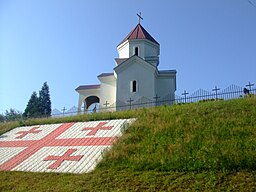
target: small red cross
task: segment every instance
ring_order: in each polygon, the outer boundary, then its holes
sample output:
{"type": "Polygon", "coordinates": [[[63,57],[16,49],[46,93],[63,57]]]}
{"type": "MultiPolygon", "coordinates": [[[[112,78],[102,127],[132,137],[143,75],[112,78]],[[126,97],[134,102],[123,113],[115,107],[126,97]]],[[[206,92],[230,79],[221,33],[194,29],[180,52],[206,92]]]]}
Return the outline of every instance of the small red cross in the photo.
{"type": "Polygon", "coordinates": [[[113,126],[109,126],[103,127],[106,123],[107,125],[107,122],[101,122],[95,127],[86,127],[82,130],[91,130],[87,135],[87,136],[91,136],[96,134],[98,131],[99,130],[110,130],[114,127],[113,126]]]}
{"type": "Polygon", "coordinates": [[[19,139],[20,139],[31,133],[35,134],[40,132],[43,130],[35,130],[39,128],[40,127],[33,127],[33,128],[27,131],[22,131],[15,133],[18,134],[22,134],[20,135],[14,138],[19,139]]]}
{"type": "Polygon", "coordinates": [[[49,169],[57,169],[65,160],[72,161],[78,161],[85,155],[70,156],[71,154],[77,150],[78,149],[69,149],[61,156],[53,156],[51,155],[45,158],[44,161],[54,160],[56,161],[47,168],[49,169]]]}

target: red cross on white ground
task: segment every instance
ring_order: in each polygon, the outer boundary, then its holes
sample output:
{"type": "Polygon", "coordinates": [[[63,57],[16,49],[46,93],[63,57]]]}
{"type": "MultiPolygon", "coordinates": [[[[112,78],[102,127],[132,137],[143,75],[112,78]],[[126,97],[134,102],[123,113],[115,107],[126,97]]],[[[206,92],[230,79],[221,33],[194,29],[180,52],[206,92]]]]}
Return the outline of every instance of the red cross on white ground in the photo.
{"type": "Polygon", "coordinates": [[[83,173],[93,170],[96,165],[100,160],[105,149],[111,146],[117,137],[121,136],[122,132],[122,128],[124,125],[132,123],[135,119],[123,119],[121,120],[97,121],[90,122],[72,123],[23,127],[16,128],[0,136],[0,170],[10,171],[11,170],[22,171],[45,172],[51,171],[56,172],[83,173]]]}
{"type": "Polygon", "coordinates": [[[21,134],[18,136],[14,138],[19,139],[24,137],[29,134],[34,133],[32,134],[36,134],[42,131],[40,130],[35,130],[39,128],[40,127],[34,127],[29,130],[27,131],[22,131],[15,133],[17,134],[21,134]]]}
{"type": "Polygon", "coordinates": [[[105,124],[107,124],[107,122],[101,122],[95,127],[87,127],[82,130],[86,130],[84,131],[89,130],[91,131],[88,133],[87,132],[87,136],[91,135],[90,136],[94,135],[100,130],[111,130],[113,126],[106,126],[104,127],[105,124]]]}
{"type": "Polygon", "coordinates": [[[71,154],[77,150],[78,149],[68,149],[68,151],[67,151],[61,156],[53,156],[51,155],[45,158],[44,161],[54,160],[55,162],[48,167],[48,169],[57,169],[62,163],[62,162],[66,160],[71,161],[80,161],[80,159],[85,155],[71,156],[70,156],[71,154]]]}

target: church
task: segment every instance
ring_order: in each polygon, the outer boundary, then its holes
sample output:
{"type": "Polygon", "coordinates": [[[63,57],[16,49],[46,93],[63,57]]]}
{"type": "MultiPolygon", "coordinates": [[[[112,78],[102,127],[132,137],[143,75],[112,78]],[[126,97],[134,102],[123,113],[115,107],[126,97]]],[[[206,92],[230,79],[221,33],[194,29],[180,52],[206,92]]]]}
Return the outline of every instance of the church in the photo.
{"type": "Polygon", "coordinates": [[[91,85],[82,85],[74,89],[79,93],[78,106],[78,114],[82,111],[86,111],[92,104],[97,103],[99,104],[99,110],[115,111],[120,110],[143,107],[147,104],[159,105],[164,104],[172,104],[175,98],[176,84],[176,70],[158,70],[159,63],[160,45],[143,27],[139,22],[135,28],[123,39],[117,47],[118,54],[118,58],[115,58],[115,66],[112,72],[106,73],[102,73],[97,77],[100,83],[91,85]]]}

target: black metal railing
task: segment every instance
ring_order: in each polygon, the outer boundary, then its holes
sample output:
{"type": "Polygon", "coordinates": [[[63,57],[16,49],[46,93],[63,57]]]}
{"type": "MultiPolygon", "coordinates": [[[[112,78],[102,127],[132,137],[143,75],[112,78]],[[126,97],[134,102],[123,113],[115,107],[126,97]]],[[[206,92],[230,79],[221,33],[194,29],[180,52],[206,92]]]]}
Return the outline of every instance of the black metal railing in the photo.
{"type": "MultiPolygon", "coordinates": [[[[183,104],[188,103],[201,102],[221,100],[227,100],[244,97],[256,96],[256,89],[251,86],[254,85],[250,83],[244,88],[240,87],[236,85],[232,85],[222,90],[216,86],[210,91],[200,89],[195,92],[191,94],[185,90],[180,96],[175,95],[175,97],[171,96],[172,95],[162,97],[157,95],[151,99],[147,98],[143,100],[139,101],[133,101],[132,99],[128,100],[125,104],[119,104],[115,103],[110,106],[105,106],[101,107],[97,106],[92,109],[84,110],[80,111],[79,114],[98,112],[120,111],[123,110],[131,110],[141,108],[146,108],[164,105],[183,104]],[[249,89],[246,88],[249,87],[249,89]]],[[[52,113],[52,117],[66,116],[77,115],[79,110],[73,106],[73,111],[59,111],[59,113],[52,113]]]]}

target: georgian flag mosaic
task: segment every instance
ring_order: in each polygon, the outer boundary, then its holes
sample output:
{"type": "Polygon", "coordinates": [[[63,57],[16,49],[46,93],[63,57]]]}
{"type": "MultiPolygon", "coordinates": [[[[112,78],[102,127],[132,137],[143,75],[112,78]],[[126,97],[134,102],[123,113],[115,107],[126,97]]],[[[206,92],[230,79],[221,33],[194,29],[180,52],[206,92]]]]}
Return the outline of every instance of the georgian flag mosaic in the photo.
{"type": "Polygon", "coordinates": [[[93,170],[102,157],[105,151],[110,148],[113,143],[122,135],[124,129],[126,129],[135,119],[120,119],[118,120],[94,121],[89,122],[69,123],[46,125],[40,125],[15,128],[8,132],[0,136],[0,170],[7,171],[20,171],[43,172],[55,172],[78,173],[85,173],[93,170]]]}

